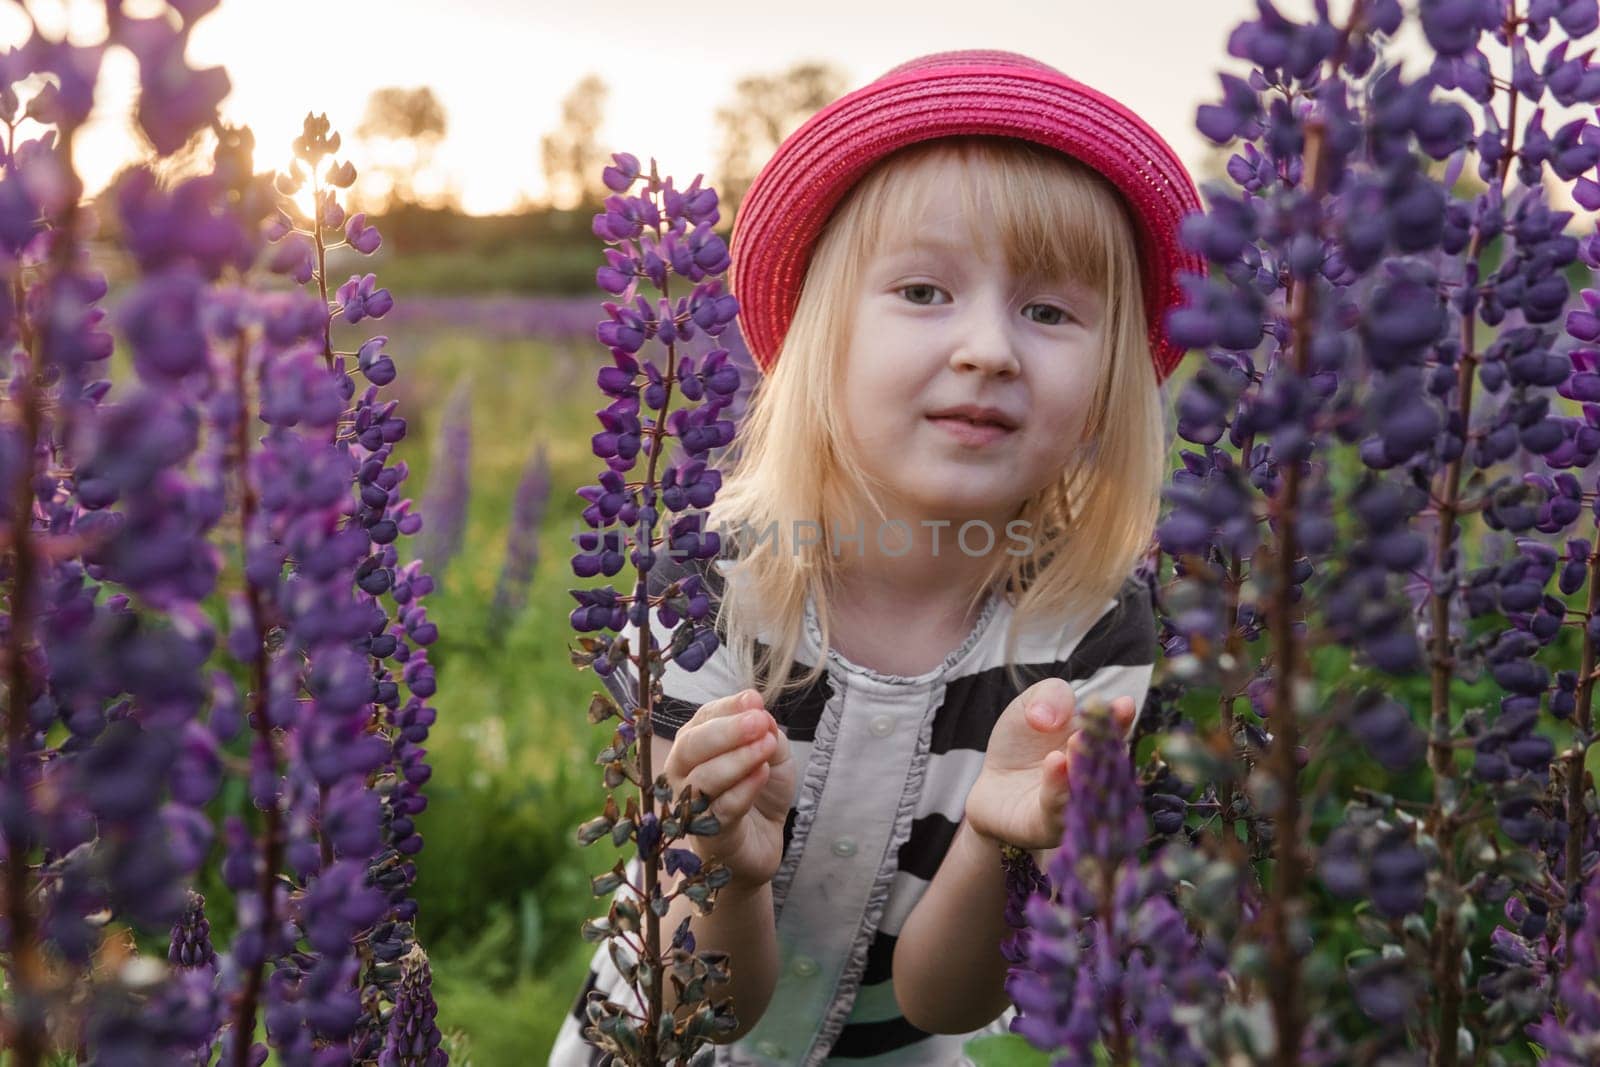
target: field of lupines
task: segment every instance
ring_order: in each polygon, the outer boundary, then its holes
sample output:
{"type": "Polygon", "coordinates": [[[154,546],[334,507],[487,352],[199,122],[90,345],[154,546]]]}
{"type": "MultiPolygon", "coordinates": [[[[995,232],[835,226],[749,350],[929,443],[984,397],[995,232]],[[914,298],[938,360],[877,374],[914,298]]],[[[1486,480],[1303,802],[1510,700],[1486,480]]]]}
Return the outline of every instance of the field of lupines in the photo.
{"type": "MultiPolygon", "coordinates": [[[[351,262],[380,241],[361,215],[345,218],[337,134],[310,116],[290,173],[256,175],[248,132],[216,125],[215,172],[164,188],[135,171],[115,199],[118,229],[139,272],[110,292],[91,258],[95,221],[79,208],[72,139],[93,102],[99,53],[38,38],[0,57],[0,338],[13,351],[0,438],[4,677],[3,890],[5,1062],[525,1062],[540,1057],[578,986],[613,859],[578,847],[603,779],[583,714],[597,686],[572,668],[573,491],[592,481],[594,459],[645,455],[649,427],[593,414],[608,402],[637,412],[650,383],[617,374],[663,341],[652,306],[397,301],[360,269],[342,284],[330,262],[351,262]],[[309,185],[317,219],[302,217],[292,195],[309,185]]],[[[1072,777],[1105,803],[1069,809],[1062,858],[1047,873],[1013,855],[1013,996],[1023,1011],[1011,1042],[974,1050],[983,1062],[1578,1063],[1600,1060],[1600,815],[1589,763],[1597,641],[1596,487],[1589,482],[1600,449],[1600,245],[1538,194],[1539,182],[1566,183],[1585,207],[1600,207],[1600,130],[1586,116],[1546,132],[1544,108],[1600,99],[1600,69],[1590,64],[1597,5],[1498,0],[1356,1],[1346,23],[1262,17],[1239,28],[1229,50],[1258,67],[1249,79],[1223,77],[1223,102],[1201,107],[1200,128],[1230,145],[1232,186],[1207,189],[1208,210],[1187,232],[1212,263],[1172,327],[1201,353],[1173,383],[1180,436],[1174,486],[1147,573],[1161,606],[1165,653],[1132,762],[1091,727],[1072,777]],[[1385,65],[1386,38],[1411,17],[1440,58],[1408,84],[1385,65]],[[1477,51],[1493,35],[1513,62],[1498,71],[1477,51]],[[1479,124],[1442,89],[1478,99],[1492,120],[1479,124]]],[[[188,27],[215,4],[175,2],[167,18],[126,18],[112,3],[111,44],[141,63],[140,122],[161,152],[210,123],[228,87],[222,71],[190,71],[182,57],[188,27]]],[[[605,176],[616,196],[596,226],[601,285],[616,295],[677,273],[699,285],[721,268],[703,238],[688,259],[626,247],[650,220],[626,156],[605,176]]],[[[673,513],[703,505],[724,436],[753,377],[731,327],[717,338],[740,371],[697,419],[669,418],[702,489],[671,493],[678,467],[655,470],[660,502],[673,513]]],[[[670,408],[688,346],[663,344],[652,408],[670,408]]],[[[632,729],[613,734],[605,784],[619,788],[636,753],[632,729]]],[[[644,819],[610,811],[601,835],[635,848],[644,819]]],[[[624,509],[615,485],[582,494],[604,527],[624,509]]],[[[656,516],[630,508],[617,548],[648,535],[656,516]]],[[[662,208],[699,226],[715,198],[662,208]]],[[[695,601],[661,605],[692,637],[695,601]]],[[[636,816],[670,798],[624,797],[636,816]]],[[[578,575],[612,577],[623,555],[578,575]]]]}
{"type": "Polygon", "coordinates": [[[355,175],[326,121],[309,116],[288,170],[257,173],[250,133],[215,122],[226,73],[190,70],[182,55],[190,26],[214,4],[182,4],[156,18],[112,17],[107,43],[95,49],[35,37],[0,57],[4,343],[13,355],[4,423],[6,656],[3,939],[6,988],[0,1015],[6,1062],[427,1063],[514,1062],[548,1039],[577,979],[562,975],[570,950],[540,930],[574,924],[587,908],[566,774],[579,752],[554,710],[579,698],[562,646],[563,618],[538,634],[533,578],[552,469],[570,468],[579,419],[536,399],[575,376],[571,304],[523,301],[510,309],[418,306],[389,320],[409,333],[394,345],[371,327],[394,312],[394,300],[359,263],[382,243],[377,230],[338,202],[355,175]],[[140,124],[163,154],[208,126],[217,141],[211,173],[163,184],[138,168],[109,197],[116,217],[100,220],[83,204],[71,146],[93,104],[104,49],[125,48],[141,63],[140,124]],[[516,363],[500,406],[471,403],[472,359],[510,335],[516,363]],[[439,667],[453,655],[462,717],[442,758],[427,756],[439,667]],[[429,958],[415,932],[425,913],[461,980],[439,983],[459,1022],[447,1040],[438,1030],[429,958]],[[422,531],[403,450],[412,424],[434,522],[426,574],[413,543],[422,531]],[[491,421],[516,428],[517,452],[504,497],[495,488],[503,454],[491,439],[468,470],[471,429],[491,421]],[[423,603],[458,552],[443,615],[457,619],[448,654],[423,603]],[[433,850],[440,873],[426,888],[416,878],[424,821],[451,827],[433,850]],[[395,364],[408,341],[421,372],[411,380],[395,364]],[[487,547],[498,565],[485,586],[474,558],[487,547]],[[537,660],[529,649],[557,650],[561,677],[537,660]],[[430,762],[446,769],[442,789],[430,786],[430,762]],[[296,205],[309,188],[315,219],[296,205]],[[471,535],[492,525],[494,545],[471,535]]]}

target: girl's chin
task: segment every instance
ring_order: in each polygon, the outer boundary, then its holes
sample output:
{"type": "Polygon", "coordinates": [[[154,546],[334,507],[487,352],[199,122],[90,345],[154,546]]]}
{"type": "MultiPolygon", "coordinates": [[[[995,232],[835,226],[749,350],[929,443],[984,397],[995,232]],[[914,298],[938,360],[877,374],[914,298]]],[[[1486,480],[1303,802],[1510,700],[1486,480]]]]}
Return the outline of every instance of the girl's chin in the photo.
{"type": "MultiPolygon", "coordinates": [[[[1021,500],[1013,500],[1009,485],[1004,485],[990,478],[978,479],[956,473],[950,476],[921,479],[916,486],[906,488],[900,495],[904,514],[913,514],[930,521],[948,521],[952,530],[977,517],[1014,512],[1021,500]]],[[[891,519],[897,516],[895,510],[887,510],[891,519]]],[[[997,529],[997,535],[1004,531],[997,529]]]]}

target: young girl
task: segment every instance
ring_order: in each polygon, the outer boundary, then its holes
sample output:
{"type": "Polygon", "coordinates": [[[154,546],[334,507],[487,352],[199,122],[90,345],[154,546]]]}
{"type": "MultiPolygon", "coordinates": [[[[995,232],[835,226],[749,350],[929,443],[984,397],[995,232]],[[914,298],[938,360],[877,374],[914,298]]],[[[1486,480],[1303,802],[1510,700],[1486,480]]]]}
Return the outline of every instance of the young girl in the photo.
{"type": "MultiPolygon", "coordinates": [[[[826,107],[787,139],[754,182],[734,222],[732,282],[743,334],[763,372],[706,526],[723,537],[718,560],[657,563],[649,591],[696,577],[716,602],[719,648],[697,672],[667,663],[654,716],[653,771],[713,795],[721,833],[688,839],[703,859],[726,863],[734,876],[708,917],[677,901],[662,922],[663,942],[690,915],[699,951],[727,951],[732,980],[710,994],[733,999],[740,1027],[713,1050],[716,1064],[958,1064],[971,1037],[1007,1030],[1001,843],[1031,849],[1043,865],[1059,842],[1073,712],[1089,700],[1108,701],[1128,730],[1146,691],[1158,645],[1147,587],[1133,572],[1151,543],[1166,466],[1161,382],[1183,354],[1163,336],[1163,314],[1181,301],[1178,272],[1205,268],[1178,244],[1179,221],[1199,206],[1192,182],[1168,145],[1120,103],[1014,52],[962,51],[920,57],[826,107]]],[[[582,1036],[590,991],[639,1009],[603,945],[557,1037],[549,1063],[569,1067],[603,1062],[582,1036]]],[[[635,677],[624,669],[605,680],[615,698],[632,706],[635,677]]],[[[651,615],[655,642],[666,648],[672,634],[651,615]]]]}

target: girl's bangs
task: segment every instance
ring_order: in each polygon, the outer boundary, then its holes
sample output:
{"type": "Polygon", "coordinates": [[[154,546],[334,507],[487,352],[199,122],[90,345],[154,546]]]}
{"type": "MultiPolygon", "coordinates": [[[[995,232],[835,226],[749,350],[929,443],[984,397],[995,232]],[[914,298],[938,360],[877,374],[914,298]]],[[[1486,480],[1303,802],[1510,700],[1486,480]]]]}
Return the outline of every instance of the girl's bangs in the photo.
{"type": "Polygon", "coordinates": [[[911,235],[931,203],[954,196],[968,225],[972,245],[983,251],[998,245],[1006,267],[1015,277],[1032,280],[1067,280],[1104,296],[1108,288],[1108,265],[1130,227],[1122,198],[1103,176],[1066,155],[1014,139],[975,136],[943,139],[910,146],[883,159],[855,191],[856,254],[867,258],[911,235]],[[946,182],[940,163],[956,162],[958,177],[953,188],[946,182]]]}

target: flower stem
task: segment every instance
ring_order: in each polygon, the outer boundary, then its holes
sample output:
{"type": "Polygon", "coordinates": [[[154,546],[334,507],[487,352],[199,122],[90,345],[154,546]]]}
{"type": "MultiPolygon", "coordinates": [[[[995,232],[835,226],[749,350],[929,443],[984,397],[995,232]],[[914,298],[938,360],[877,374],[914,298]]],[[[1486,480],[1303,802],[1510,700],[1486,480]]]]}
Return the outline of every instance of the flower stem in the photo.
{"type": "MultiPolygon", "coordinates": [[[[659,1063],[656,1043],[659,1021],[663,1014],[665,969],[662,965],[660,918],[649,903],[655,892],[659,874],[657,866],[664,852],[664,843],[649,862],[640,856],[644,887],[641,902],[645,922],[643,959],[650,963],[647,1021],[641,1032],[643,1063],[659,1063]]],[[[664,813],[657,811],[651,775],[651,745],[653,708],[649,608],[647,595],[644,620],[640,627],[641,647],[637,653],[638,702],[641,713],[637,721],[636,734],[640,772],[638,776],[640,810],[654,812],[661,818],[664,813]]],[[[661,454],[665,415],[670,406],[675,375],[675,345],[668,345],[664,400],[647,437],[648,457],[644,483],[653,488],[657,483],[657,464],[661,454]]],[[[652,195],[661,187],[660,177],[652,159],[650,188],[652,195]]],[[[649,565],[639,569],[639,589],[648,591],[649,565]]],[[[647,543],[641,547],[647,552],[653,551],[652,533],[646,530],[647,543]]],[[[662,288],[663,298],[669,296],[665,278],[662,288]]],[[[661,237],[658,224],[655,235],[661,237]]]]}
{"type": "MultiPolygon", "coordinates": [[[[27,360],[14,402],[20,418],[19,466],[11,490],[12,521],[7,662],[6,751],[6,786],[19,810],[25,806],[31,745],[28,712],[32,697],[26,653],[32,641],[34,574],[37,547],[32,536],[34,460],[41,429],[40,389],[43,384],[37,370],[42,360],[42,343],[24,312],[17,317],[27,360]]],[[[18,1067],[37,1067],[48,1044],[39,1000],[44,982],[43,959],[36,937],[36,920],[30,908],[30,847],[25,836],[7,836],[5,870],[5,905],[9,928],[10,972],[14,1060],[18,1067]]],[[[48,287],[71,267],[71,239],[77,197],[71,197],[51,246],[50,269],[44,282],[49,303],[48,287]]],[[[66,172],[72,173],[72,128],[67,129],[61,146],[66,172]]],[[[13,298],[19,313],[27,306],[19,274],[13,284],[13,298]]],[[[10,129],[8,139],[14,147],[14,128],[10,129]]]]}
{"type": "MultiPolygon", "coordinates": [[[[265,957],[275,923],[275,879],[281,860],[282,841],[276,797],[264,813],[258,844],[262,860],[258,886],[261,902],[262,957],[248,971],[234,1011],[234,1067],[248,1067],[265,974],[265,957]]],[[[256,745],[265,750],[276,774],[277,762],[266,705],[268,690],[267,635],[263,624],[261,598],[246,565],[244,578],[245,592],[251,622],[256,632],[255,655],[251,666],[252,684],[250,721],[256,733],[256,745]]],[[[248,554],[249,536],[258,507],[258,498],[249,473],[249,433],[248,340],[241,336],[234,348],[234,372],[241,399],[240,416],[236,419],[234,449],[239,472],[241,501],[241,527],[245,532],[245,550],[248,554]]]]}
{"type": "MultiPolygon", "coordinates": [[[[1451,655],[1450,606],[1456,591],[1454,583],[1442,591],[1430,590],[1432,623],[1431,654],[1431,717],[1429,760],[1434,779],[1434,799],[1427,827],[1436,840],[1441,861],[1440,908],[1434,924],[1430,951],[1434,990],[1440,1004],[1431,1067],[1456,1067],[1462,998],[1459,971],[1461,948],[1457,920],[1460,895],[1454,838],[1461,824],[1453,801],[1455,768],[1450,692],[1454,661],[1451,655]]],[[[1464,448],[1445,469],[1442,492],[1435,493],[1438,520],[1435,559],[1442,563],[1459,535],[1457,520],[1467,510],[1461,503],[1461,478],[1466,452],[1464,448]]],[[[1464,430],[1471,425],[1474,373],[1477,362],[1475,347],[1476,314],[1463,316],[1457,384],[1459,423],[1464,430]]],[[[1499,164],[1499,186],[1503,193],[1514,151],[1518,94],[1510,93],[1506,152],[1499,164]]],[[[1482,230],[1476,230],[1466,256],[1468,264],[1477,264],[1482,248],[1482,230]]],[[[1514,34],[1519,21],[1512,6],[1505,28],[1507,34],[1514,34]]]]}
{"type": "MultiPolygon", "coordinates": [[[[1225,591],[1226,652],[1235,664],[1246,664],[1248,660],[1245,644],[1238,630],[1239,592],[1244,581],[1242,561],[1238,553],[1230,553],[1225,591]]],[[[1218,787],[1226,845],[1235,861],[1247,861],[1247,857],[1240,856],[1235,809],[1235,788],[1231,778],[1225,778],[1218,787]]],[[[1221,728],[1231,751],[1236,751],[1234,737],[1236,725],[1235,703],[1244,687],[1236,678],[1234,683],[1224,687],[1224,694],[1219,703],[1221,728]]],[[[1254,437],[1252,433],[1241,445],[1241,454],[1247,464],[1254,447],[1254,437]]]]}
{"type": "MultiPolygon", "coordinates": [[[[1271,890],[1265,911],[1273,1015],[1277,1036],[1275,1062],[1282,1067],[1297,1065],[1303,1027],[1300,964],[1290,933],[1290,911],[1297,907],[1304,877],[1304,861],[1299,848],[1299,790],[1297,758],[1296,683],[1300,668],[1294,623],[1292,591],[1297,550],[1295,520],[1300,489],[1300,460],[1284,464],[1280,489],[1271,502],[1276,521],[1277,543],[1273,557],[1274,581],[1270,633],[1277,665],[1273,678],[1273,698],[1269,712],[1272,737],[1266,759],[1278,793],[1272,813],[1274,832],[1274,865],[1271,890]]],[[[1312,300],[1308,282],[1292,286],[1291,301],[1295,335],[1294,360],[1297,372],[1303,372],[1304,352],[1309,339],[1312,300]]],[[[1321,132],[1313,125],[1307,131],[1307,159],[1314,159],[1321,132]]]]}
{"type": "MultiPolygon", "coordinates": [[[[1575,715],[1577,727],[1572,747],[1568,754],[1566,813],[1568,828],[1564,882],[1569,900],[1581,899],[1582,867],[1588,819],[1585,793],[1593,787],[1592,779],[1585,771],[1586,756],[1593,732],[1593,705],[1597,650],[1587,628],[1583,641],[1575,715]]],[[[1591,551],[1588,562],[1587,591],[1587,611],[1591,617],[1600,607],[1600,552],[1591,551]]],[[[1568,918],[1568,944],[1576,934],[1576,923],[1568,918]]],[[[1568,953],[1569,964],[1574,954],[1568,953]]]]}

